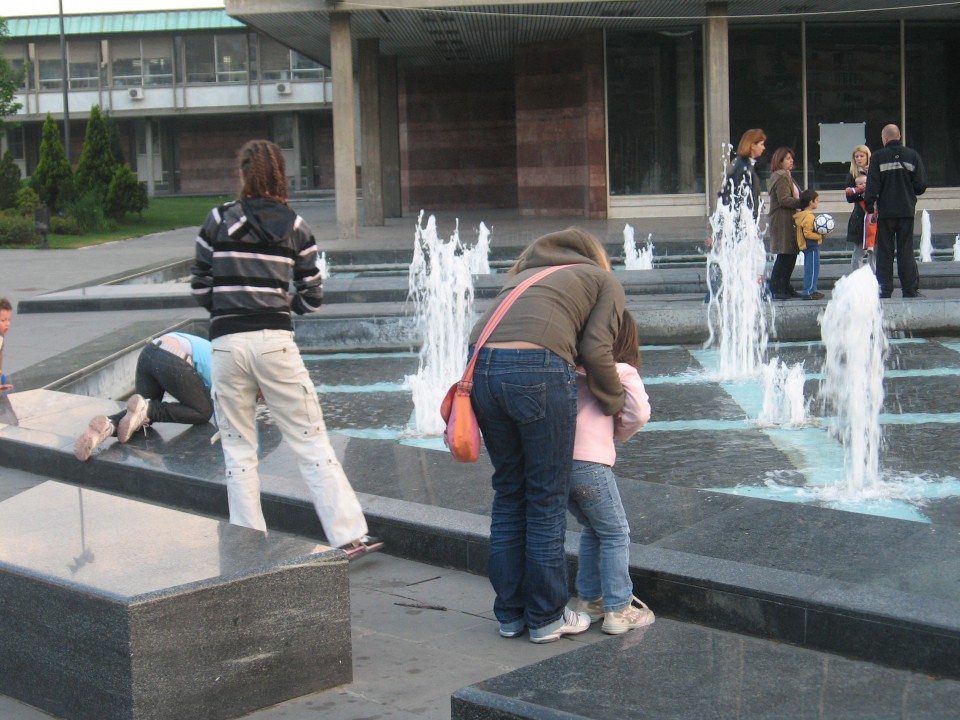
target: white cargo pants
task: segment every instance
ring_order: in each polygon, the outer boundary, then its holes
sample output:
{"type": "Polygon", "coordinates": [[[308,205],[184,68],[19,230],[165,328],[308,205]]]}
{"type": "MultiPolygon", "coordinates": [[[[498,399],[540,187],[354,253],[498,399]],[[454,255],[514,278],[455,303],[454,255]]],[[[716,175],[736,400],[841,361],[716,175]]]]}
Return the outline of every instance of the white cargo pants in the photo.
{"type": "Polygon", "coordinates": [[[330,444],[316,392],[290,331],[264,330],[225,335],[212,340],[212,393],[226,467],[230,523],[267,531],[261,506],[257,456],[258,444],[255,414],[257,389],[261,391],[274,421],[298,458],[300,472],[312,495],[315,508],[329,543],[334,546],[344,545],[367,534],[368,528],[358,500],[330,444]]]}

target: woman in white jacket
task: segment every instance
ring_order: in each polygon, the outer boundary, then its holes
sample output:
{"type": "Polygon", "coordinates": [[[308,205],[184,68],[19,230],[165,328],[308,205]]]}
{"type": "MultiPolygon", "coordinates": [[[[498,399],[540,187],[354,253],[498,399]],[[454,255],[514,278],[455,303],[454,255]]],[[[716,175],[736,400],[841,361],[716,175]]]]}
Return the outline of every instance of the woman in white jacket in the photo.
{"type": "Polygon", "coordinates": [[[648,422],[651,412],[648,397],[638,371],[640,363],[637,324],[625,309],[613,350],[617,370],[626,395],[624,408],[614,416],[604,415],[586,380],[586,373],[578,368],[577,387],[577,420],[569,508],[582,526],[576,587],[579,598],[577,611],[589,614],[592,623],[604,619],[602,630],[609,634],[618,634],[653,623],[655,615],[634,594],[629,572],[630,531],[612,468],[616,458],[614,439],[626,441],[648,422]]]}

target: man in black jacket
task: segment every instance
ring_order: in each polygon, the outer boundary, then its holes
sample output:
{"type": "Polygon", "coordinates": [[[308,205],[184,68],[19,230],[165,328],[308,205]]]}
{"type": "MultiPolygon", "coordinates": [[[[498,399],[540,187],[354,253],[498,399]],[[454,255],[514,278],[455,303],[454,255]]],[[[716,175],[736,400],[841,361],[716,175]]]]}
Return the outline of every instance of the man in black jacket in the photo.
{"type": "Polygon", "coordinates": [[[884,126],[881,135],[884,147],[873,154],[870,162],[864,199],[868,214],[877,211],[876,270],[882,299],[891,297],[893,286],[893,262],[895,253],[902,294],[906,298],[919,296],[919,276],[913,249],[913,229],[917,197],[925,192],[928,183],[922,159],[916,151],[902,145],[900,130],[895,124],[884,126]]]}

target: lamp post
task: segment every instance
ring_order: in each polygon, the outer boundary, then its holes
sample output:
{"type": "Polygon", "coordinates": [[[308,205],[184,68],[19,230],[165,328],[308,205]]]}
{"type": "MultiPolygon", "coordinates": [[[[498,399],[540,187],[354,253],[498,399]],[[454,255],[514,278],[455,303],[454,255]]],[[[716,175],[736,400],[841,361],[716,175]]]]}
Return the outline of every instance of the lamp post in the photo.
{"type": "Polygon", "coordinates": [[[68,94],[68,70],[66,56],[66,44],[64,26],[63,1],[59,0],[59,20],[61,64],[63,99],[64,133],[64,142],[67,161],[70,162],[71,153],[70,148],[70,128],[68,94]]]}

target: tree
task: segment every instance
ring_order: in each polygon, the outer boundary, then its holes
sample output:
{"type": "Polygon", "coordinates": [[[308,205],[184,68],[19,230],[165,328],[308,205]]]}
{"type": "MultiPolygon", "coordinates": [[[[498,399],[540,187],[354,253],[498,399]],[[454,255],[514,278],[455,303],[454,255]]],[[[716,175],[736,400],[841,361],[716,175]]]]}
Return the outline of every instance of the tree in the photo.
{"type": "Polygon", "coordinates": [[[110,146],[113,153],[115,162],[119,165],[123,165],[126,161],[121,137],[117,123],[108,112],[104,114],[104,119],[107,126],[110,142],[110,146]]]}
{"type": "Polygon", "coordinates": [[[118,163],[111,147],[109,130],[97,104],[91,108],[90,117],[87,124],[84,142],[80,155],[74,178],[75,191],[79,194],[85,194],[92,191],[102,200],[106,195],[118,163]]]}
{"type": "Polygon", "coordinates": [[[106,195],[104,206],[105,212],[110,218],[119,219],[127,212],[135,212],[141,215],[143,210],[147,205],[147,197],[145,184],[138,181],[136,176],[127,165],[117,165],[106,195]]]}
{"type": "Polygon", "coordinates": [[[10,151],[6,151],[0,161],[0,210],[11,208],[15,206],[17,193],[20,187],[21,172],[19,166],[16,164],[10,151]]]}
{"type": "Polygon", "coordinates": [[[0,131],[4,128],[3,118],[15,115],[23,105],[14,101],[14,97],[18,90],[22,79],[22,73],[14,70],[7,59],[3,56],[2,49],[3,42],[8,36],[8,30],[6,20],[0,17],[0,131]]]}
{"type": "Polygon", "coordinates": [[[48,112],[43,127],[39,162],[31,178],[30,185],[51,210],[60,210],[70,193],[64,190],[71,187],[73,174],[69,163],[66,158],[58,126],[48,112]]]}

